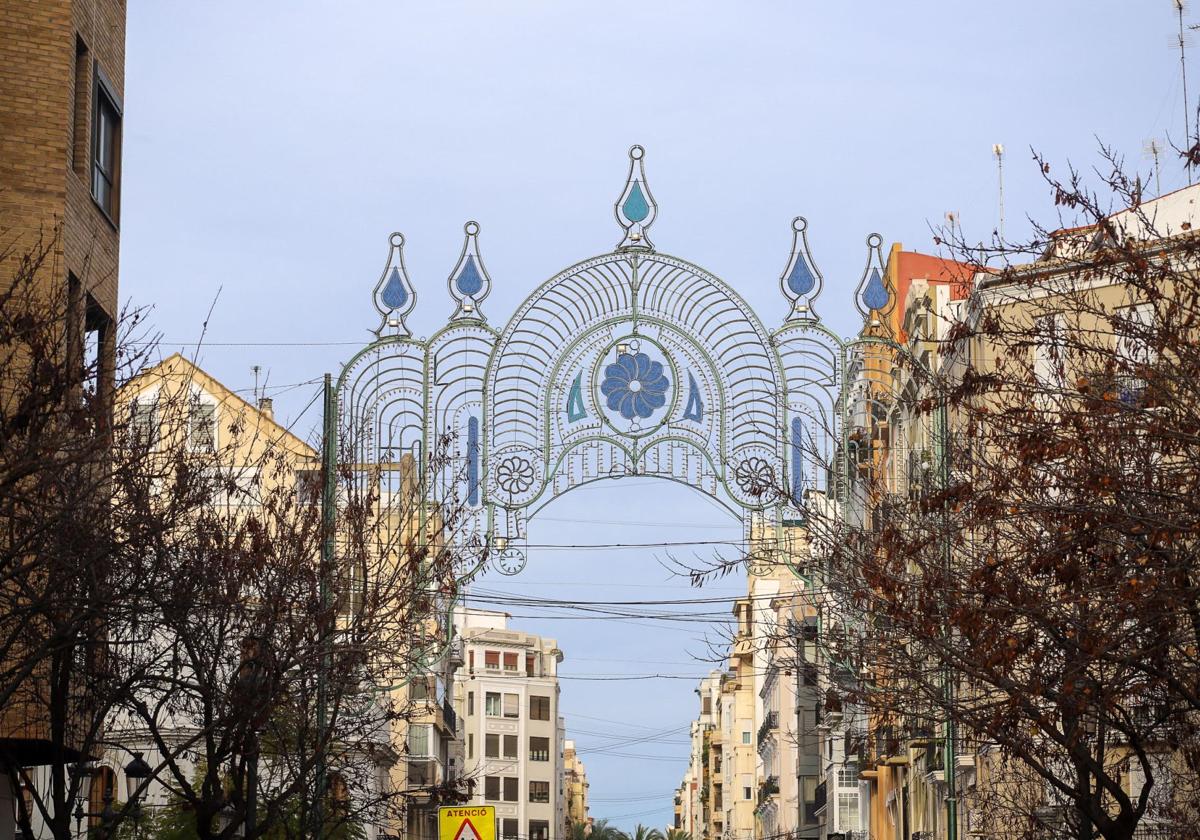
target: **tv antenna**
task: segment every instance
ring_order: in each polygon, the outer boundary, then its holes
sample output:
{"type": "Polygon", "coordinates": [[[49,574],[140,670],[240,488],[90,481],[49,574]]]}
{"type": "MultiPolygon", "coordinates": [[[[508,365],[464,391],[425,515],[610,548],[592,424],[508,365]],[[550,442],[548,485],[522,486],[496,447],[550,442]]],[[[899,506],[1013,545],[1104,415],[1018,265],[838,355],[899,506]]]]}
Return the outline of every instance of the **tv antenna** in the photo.
{"type": "Polygon", "coordinates": [[[252,366],[252,371],[254,375],[254,399],[256,405],[260,399],[259,388],[259,377],[261,370],[261,366],[256,364],[252,366]]]}
{"type": "Polygon", "coordinates": [[[1144,156],[1153,161],[1156,190],[1155,195],[1160,197],[1162,193],[1161,186],[1161,176],[1160,172],[1161,164],[1160,158],[1163,150],[1159,141],[1155,137],[1144,141],[1143,147],[1144,156]]]}
{"type": "MultiPolygon", "coordinates": [[[[1190,108],[1187,87],[1186,60],[1186,32],[1184,22],[1185,0],[1172,0],[1176,10],[1178,19],[1178,29],[1177,44],[1180,55],[1180,59],[1185,127],[1185,140],[1184,147],[1190,150],[1193,145],[1190,123],[1190,108]]],[[[1190,153],[1186,158],[1187,162],[1187,174],[1188,184],[1192,185],[1193,177],[1190,153]]]]}
{"type": "Polygon", "coordinates": [[[998,183],[999,221],[998,232],[1000,240],[1003,241],[1005,220],[1003,168],[1004,147],[1000,142],[992,145],[992,152],[997,161],[998,183]]]}

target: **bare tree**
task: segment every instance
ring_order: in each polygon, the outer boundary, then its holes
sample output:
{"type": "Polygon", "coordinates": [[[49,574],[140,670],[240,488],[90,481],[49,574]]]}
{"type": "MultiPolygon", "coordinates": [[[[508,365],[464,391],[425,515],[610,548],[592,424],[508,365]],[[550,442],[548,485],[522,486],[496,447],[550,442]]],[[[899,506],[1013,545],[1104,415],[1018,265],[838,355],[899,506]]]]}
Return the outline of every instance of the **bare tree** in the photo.
{"type": "MultiPolygon", "coordinates": [[[[836,593],[844,631],[830,639],[830,662],[851,663],[863,678],[849,694],[873,713],[878,755],[890,754],[909,738],[948,734],[935,723],[953,723],[961,739],[982,750],[978,771],[988,779],[970,803],[984,829],[1005,837],[1131,838],[1149,826],[1173,837],[1197,836],[1199,637],[1196,539],[1200,482],[1200,254],[1188,220],[1172,223],[1169,203],[1142,204],[1139,186],[1115,165],[1105,187],[1121,212],[1113,213],[1072,174],[1056,182],[1040,160],[1059,204],[1082,213],[1086,224],[1071,230],[1039,231],[1036,241],[1019,245],[997,242],[985,252],[941,234],[960,259],[974,261],[980,273],[962,318],[949,327],[936,370],[907,394],[876,394],[907,419],[936,429],[923,487],[907,489],[897,477],[887,439],[856,473],[854,493],[868,513],[860,519],[813,510],[812,520],[828,551],[828,584],[836,593]]],[[[914,370],[903,352],[895,353],[898,368],[914,370]]]]}
{"type": "MultiPolygon", "coordinates": [[[[407,793],[391,783],[390,769],[403,755],[404,722],[427,707],[405,688],[448,641],[444,614],[460,577],[480,560],[460,540],[461,508],[451,496],[432,504],[427,475],[445,474],[447,440],[424,461],[362,467],[338,458],[333,521],[322,517],[322,468],[298,458],[296,448],[236,414],[211,448],[189,443],[189,389],[159,388],[153,414],[111,407],[113,391],[144,372],[155,344],[143,337],[139,313],[126,314],[117,326],[115,371],[78,351],[70,302],[44,289],[37,280],[53,242],[25,257],[0,302],[0,522],[0,702],[9,739],[0,744],[0,759],[14,787],[24,788],[17,819],[22,836],[74,837],[82,818],[111,836],[131,820],[174,837],[352,835],[368,825],[391,826],[402,816],[407,793]],[[130,780],[123,803],[106,783],[109,763],[121,767],[136,754],[149,763],[142,778],[130,780]],[[157,817],[136,801],[164,786],[170,807],[157,817]],[[10,749],[18,742],[45,745],[35,764],[10,749]],[[398,476],[398,487],[381,480],[384,471],[398,476]],[[328,539],[337,547],[331,559],[321,549],[328,539]]],[[[429,792],[453,802],[459,791],[438,781],[429,792]]]]}

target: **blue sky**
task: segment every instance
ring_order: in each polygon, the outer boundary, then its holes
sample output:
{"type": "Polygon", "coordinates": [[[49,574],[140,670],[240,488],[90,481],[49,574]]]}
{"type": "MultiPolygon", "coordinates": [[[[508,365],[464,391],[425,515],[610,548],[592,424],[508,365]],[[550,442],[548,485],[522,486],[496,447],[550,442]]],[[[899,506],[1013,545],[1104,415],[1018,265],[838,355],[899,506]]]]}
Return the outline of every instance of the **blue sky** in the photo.
{"type": "MultiPolygon", "coordinates": [[[[645,145],[648,180],[660,207],[653,238],[660,249],[702,265],[737,288],[770,327],[786,315],[777,280],[788,258],[791,217],[803,213],[825,286],[820,312],[842,334],[855,330],[849,296],[859,280],[868,232],[932,253],[930,226],[955,210],[969,238],[987,239],[997,222],[996,170],[990,146],[1005,143],[1008,231],[1019,234],[1027,214],[1053,225],[1056,213],[1029,155],[1033,147],[1060,167],[1094,165],[1097,137],[1124,153],[1130,166],[1149,173],[1143,141],[1181,137],[1183,119],[1173,7],[1168,0],[823,2],[464,2],[186,2],[140,0],[129,5],[122,220],[122,297],[147,306],[168,350],[192,347],[212,306],[201,364],[233,388],[250,389],[257,364],[283,419],[307,436],[320,418],[308,405],[322,373],[336,370],[377,323],[369,296],[383,266],[388,232],[405,232],[407,264],[420,300],[410,323],[427,336],[451,313],[444,280],[458,258],[464,221],[481,222],[481,250],[495,285],[486,310],[501,325],[528,292],[560,269],[618,243],[611,206],[623,188],[628,146],[645,145]]],[[[695,711],[691,680],[595,680],[604,674],[703,674],[699,628],[521,617],[513,624],[557,637],[565,651],[563,707],[579,740],[591,777],[594,815],[664,825],[687,752],[680,736],[619,750],[611,736],[681,728],[695,711]]],[[[738,533],[739,527],[684,487],[628,481],[572,493],[548,508],[530,532],[532,543],[664,542],[738,533]]],[[[486,581],[494,590],[603,600],[678,597],[688,586],[664,572],[662,549],[618,552],[543,550],[520,577],[486,581]]],[[[1182,170],[1169,158],[1162,175],[1163,191],[1183,185],[1182,170]]],[[[741,585],[728,581],[712,591],[732,595],[741,585]]]]}

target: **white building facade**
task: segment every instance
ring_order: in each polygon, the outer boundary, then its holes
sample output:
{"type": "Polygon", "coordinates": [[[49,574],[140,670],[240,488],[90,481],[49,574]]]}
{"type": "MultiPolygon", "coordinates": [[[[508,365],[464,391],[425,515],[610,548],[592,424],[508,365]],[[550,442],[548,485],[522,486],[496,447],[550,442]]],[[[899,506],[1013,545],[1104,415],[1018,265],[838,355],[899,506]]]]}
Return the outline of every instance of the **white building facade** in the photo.
{"type": "Polygon", "coordinates": [[[454,677],[464,744],[463,776],[476,782],[472,802],[496,807],[498,836],[510,840],[561,840],[566,810],[562,783],[564,727],[560,720],[557,668],[563,657],[554,640],[508,629],[506,613],[462,608],[455,613],[456,630],[462,641],[465,664],[454,677]]]}

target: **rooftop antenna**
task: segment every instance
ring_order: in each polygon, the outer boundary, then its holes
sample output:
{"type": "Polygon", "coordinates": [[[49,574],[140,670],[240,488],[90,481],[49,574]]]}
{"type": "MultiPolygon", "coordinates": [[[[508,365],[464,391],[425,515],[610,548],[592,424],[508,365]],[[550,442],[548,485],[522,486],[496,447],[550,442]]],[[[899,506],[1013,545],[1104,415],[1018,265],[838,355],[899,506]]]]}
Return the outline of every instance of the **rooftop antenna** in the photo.
{"type": "Polygon", "coordinates": [[[1161,196],[1160,158],[1162,151],[1162,147],[1156,138],[1152,138],[1145,141],[1143,145],[1144,156],[1153,160],[1156,189],[1155,196],[1161,196]]]}
{"type": "Polygon", "coordinates": [[[959,222],[959,215],[958,211],[946,211],[944,215],[946,222],[953,232],[959,222]]]}
{"type": "Polygon", "coordinates": [[[260,398],[259,389],[259,376],[261,369],[260,365],[256,364],[252,366],[252,371],[254,375],[254,392],[253,390],[255,404],[257,404],[260,398]]]}
{"type": "MultiPolygon", "coordinates": [[[[1183,97],[1183,107],[1185,122],[1185,147],[1190,149],[1193,144],[1190,125],[1189,102],[1187,87],[1186,64],[1186,44],[1184,20],[1185,0],[1172,0],[1178,16],[1178,46],[1180,54],[1181,73],[1183,97]]],[[[1187,176],[1189,185],[1193,183],[1191,159],[1189,154],[1187,158],[1187,176]]]]}
{"type": "Polygon", "coordinates": [[[1000,240],[1003,241],[1004,237],[1005,216],[1004,199],[1003,164],[1004,150],[1004,145],[997,143],[992,145],[992,152],[996,159],[998,170],[999,225],[998,232],[1000,240]]]}

